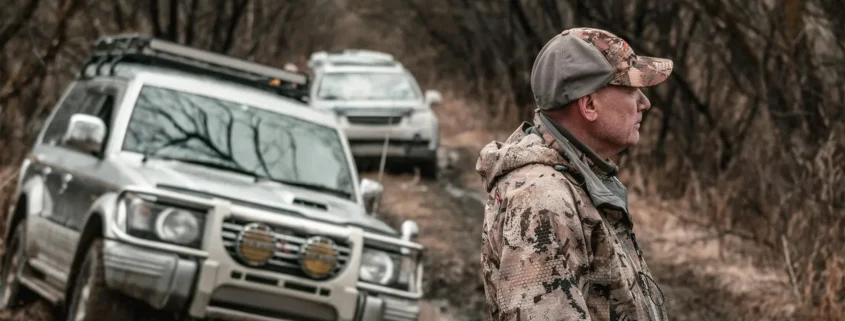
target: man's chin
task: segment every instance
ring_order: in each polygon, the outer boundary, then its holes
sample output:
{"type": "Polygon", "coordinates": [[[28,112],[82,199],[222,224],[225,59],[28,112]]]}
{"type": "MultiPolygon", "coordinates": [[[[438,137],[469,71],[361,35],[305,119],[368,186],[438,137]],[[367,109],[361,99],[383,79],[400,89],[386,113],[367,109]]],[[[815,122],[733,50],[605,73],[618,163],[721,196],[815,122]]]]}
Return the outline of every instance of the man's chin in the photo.
{"type": "Polygon", "coordinates": [[[638,143],[640,139],[640,135],[639,132],[634,132],[634,134],[629,138],[628,142],[627,147],[632,147],[638,143]]]}

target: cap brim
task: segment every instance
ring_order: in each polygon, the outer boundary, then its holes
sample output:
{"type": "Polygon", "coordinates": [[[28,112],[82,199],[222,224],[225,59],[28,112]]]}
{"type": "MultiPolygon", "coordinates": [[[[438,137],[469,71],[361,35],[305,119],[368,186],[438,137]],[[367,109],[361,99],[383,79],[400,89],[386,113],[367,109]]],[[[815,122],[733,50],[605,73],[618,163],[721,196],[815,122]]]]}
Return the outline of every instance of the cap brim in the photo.
{"type": "Polygon", "coordinates": [[[615,85],[634,87],[649,87],[657,85],[665,81],[671,74],[673,70],[673,61],[669,59],[643,56],[638,56],[635,61],[634,65],[626,71],[621,73],[616,74],[610,82],[610,84],[615,85]]]}

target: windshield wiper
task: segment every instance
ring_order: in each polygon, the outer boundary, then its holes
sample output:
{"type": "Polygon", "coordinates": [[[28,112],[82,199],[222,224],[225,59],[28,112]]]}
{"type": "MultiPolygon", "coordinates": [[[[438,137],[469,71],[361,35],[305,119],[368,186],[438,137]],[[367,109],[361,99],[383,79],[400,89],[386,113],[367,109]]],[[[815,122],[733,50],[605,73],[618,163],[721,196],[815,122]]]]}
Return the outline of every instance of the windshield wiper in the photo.
{"type": "MultiPolygon", "coordinates": [[[[308,183],[297,181],[286,180],[272,179],[264,177],[262,180],[265,179],[283,184],[288,185],[324,192],[328,192],[346,198],[351,198],[352,194],[348,192],[341,190],[318,184],[308,183]]],[[[255,180],[258,181],[259,179],[255,180]]]]}

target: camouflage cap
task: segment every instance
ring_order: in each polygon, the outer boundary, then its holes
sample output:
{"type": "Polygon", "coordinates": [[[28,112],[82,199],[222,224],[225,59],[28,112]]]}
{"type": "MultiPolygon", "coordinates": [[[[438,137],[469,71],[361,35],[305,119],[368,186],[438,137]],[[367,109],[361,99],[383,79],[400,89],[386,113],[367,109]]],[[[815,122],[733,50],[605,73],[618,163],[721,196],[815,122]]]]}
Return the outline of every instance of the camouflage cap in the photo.
{"type": "Polygon", "coordinates": [[[625,40],[605,30],[589,28],[575,28],[565,30],[553,38],[542,48],[535,61],[531,75],[531,85],[537,105],[542,111],[562,107],[571,102],[596,91],[607,85],[617,85],[635,87],[650,87],[661,83],[669,77],[673,68],[673,62],[668,59],[636,55],[625,40]]]}

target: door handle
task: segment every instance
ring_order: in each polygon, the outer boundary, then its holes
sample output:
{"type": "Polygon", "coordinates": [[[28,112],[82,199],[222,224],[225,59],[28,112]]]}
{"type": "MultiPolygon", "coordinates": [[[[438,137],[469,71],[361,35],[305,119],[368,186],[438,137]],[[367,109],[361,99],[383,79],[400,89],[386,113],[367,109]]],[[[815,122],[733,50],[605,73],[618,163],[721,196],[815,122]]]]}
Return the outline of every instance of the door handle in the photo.
{"type": "Polygon", "coordinates": [[[62,183],[58,191],[58,194],[62,194],[67,188],[69,183],[73,178],[73,176],[71,174],[67,173],[62,176],[62,183]]]}

